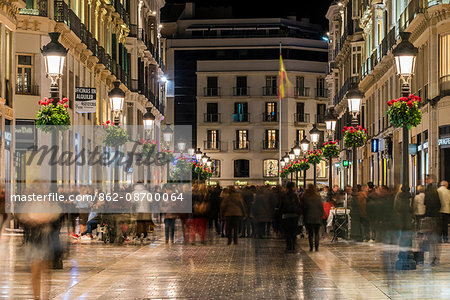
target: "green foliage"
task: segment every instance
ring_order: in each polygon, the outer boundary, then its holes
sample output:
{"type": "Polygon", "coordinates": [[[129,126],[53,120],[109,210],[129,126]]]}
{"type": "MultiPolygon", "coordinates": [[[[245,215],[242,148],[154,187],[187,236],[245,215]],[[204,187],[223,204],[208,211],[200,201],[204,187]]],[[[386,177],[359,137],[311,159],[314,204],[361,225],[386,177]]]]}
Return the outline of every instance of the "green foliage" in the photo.
{"type": "Polygon", "coordinates": [[[324,157],[328,158],[339,157],[340,152],[337,144],[337,140],[335,141],[331,141],[324,143],[322,149],[321,148],[324,157]]]}
{"type": "Polygon", "coordinates": [[[128,141],[129,137],[127,131],[123,128],[118,125],[112,125],[110,121],[108,121],[103,125],[106,131],[106,133],[104,137],[104,141],[103,141],[106,146],[113,147],[118,147],[123,145],[128,141]]]}
{"type": "Polygon", "coordinates": [[[323,158],[323,154],[321,150],[316,150],[314,151],[308,151],[308,159],[309,163],[315,164],[319,164],[323,158]]]}
{"type": "Polygon", "coordinates": [[[41,106],[37,114],[36,119],[36,124],[38,128],[44,132],[49,132],[56,129],[57,130],[64,131],[68,129],[71,123],[69,114],[67,110],[68,106],[68,99],[64,98],[55,104],[54,103],[54,99],[50,99],[45,98],[37,103],[41,106]]]}
{"type": "Polygon", "coordinates": [[[309,159],[301,159],[303,160],[296,161],[289,165],[284,167],[281,171],[280,173],[280,177],[282,178],[286,178],[291,173],[293,173],[301,171],[305,171],[309,169],[310,167],[310,162],[307,160],[309,159]]]}
{"type": "Polygon", "coordinates": [[[355,127],[351,126],[349,127],[345,126],[343,130],[344,134],[344,146],[347,148],[351,148],[355,146],[357,147],[361,147],[365,145],[367,138],[366,134],[367,132],[368,131],[360,126],[355,127]]]}
{"type": "Polygon", "coordinates": [[[144,159],[149,158],[154,158],[156,154],[157,150],[157,142],[152,140],[149,140],[141,139],[140,144],[141,142],[142,147],[141,152],[142,156],[144,159]]]}
{"type": "Polygon", "coordinates": [[[403,97],[389,101],[388,103],[389,109],[385,112],[389,117],[390,122],[394,127],[401,128],[406,125],[408,129],[410,129],[420,124],[422,120],[421,112],[419,108],[419,104],[422,98],[414,95],[409,95],[409,97],[403,97]]]}

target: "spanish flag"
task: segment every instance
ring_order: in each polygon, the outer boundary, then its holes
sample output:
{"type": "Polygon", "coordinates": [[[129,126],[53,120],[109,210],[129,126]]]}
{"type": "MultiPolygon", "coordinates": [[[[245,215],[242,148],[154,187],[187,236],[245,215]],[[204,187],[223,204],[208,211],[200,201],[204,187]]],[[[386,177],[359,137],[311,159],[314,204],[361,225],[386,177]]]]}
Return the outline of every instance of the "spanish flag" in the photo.
{"type": "Polygon", "coordinates": [[[288,83],[287,73],[285,69],[282,57],[281,50],[280,52],[280,62],[278,78],[278,97],[280,101],[285,97],[285,88],[288,83]]]}

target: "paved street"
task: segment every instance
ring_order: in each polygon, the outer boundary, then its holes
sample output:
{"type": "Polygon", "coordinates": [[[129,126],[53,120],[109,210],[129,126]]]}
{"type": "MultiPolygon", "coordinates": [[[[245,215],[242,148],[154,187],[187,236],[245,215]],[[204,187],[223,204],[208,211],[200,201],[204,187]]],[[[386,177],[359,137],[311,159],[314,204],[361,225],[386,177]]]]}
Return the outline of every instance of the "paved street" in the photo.
{"type": "MultiPolygon", "coordinates": [[[[205,245],[185,246],[179,239],[174,245],[163,243],[161,228],[156,232],[153,243],[144,246],[128,244],[121,246],[113,246],[97,243],[72,245],[63,270],[54,271],[52,277],[52,298],[57,299],[144,299],[179,298],[208,299],[450,299],[450,244],[444,246],[440,265],[432,268],[426,265],[414,271],[390,272],[385,265],[395,261],[395,248],[378,244],[351,244],[344,242],[330,243],[328,238],[324,239],[320,252],[309,252],[305,240],[300,241],[301,249],[295,254],[285,254],[283,241],[279,239],[267,239],[261,240],[241,239],[238,246],[226,246],[226,240],[210,235],[210,241],[205,245]]],[[[0,246],[0,298],[28,299],[32,297],[29,274],[19,237],[3,237],[0,246]]]]}

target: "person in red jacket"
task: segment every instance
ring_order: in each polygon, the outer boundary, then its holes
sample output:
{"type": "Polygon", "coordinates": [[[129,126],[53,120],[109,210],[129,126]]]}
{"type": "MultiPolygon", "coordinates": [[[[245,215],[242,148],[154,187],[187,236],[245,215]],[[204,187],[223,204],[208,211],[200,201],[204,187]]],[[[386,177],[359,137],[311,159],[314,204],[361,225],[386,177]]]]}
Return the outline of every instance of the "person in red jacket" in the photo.
{"type": "Polygon", "coordinates": [[[326,233],[327,229],[327,222],[331,208],[335,208],[335,204],[334,200],[327,197],[325,202],[323,202],[324,213],[322,217],[322,222],[324,229],[324,234],[326,233]]]}

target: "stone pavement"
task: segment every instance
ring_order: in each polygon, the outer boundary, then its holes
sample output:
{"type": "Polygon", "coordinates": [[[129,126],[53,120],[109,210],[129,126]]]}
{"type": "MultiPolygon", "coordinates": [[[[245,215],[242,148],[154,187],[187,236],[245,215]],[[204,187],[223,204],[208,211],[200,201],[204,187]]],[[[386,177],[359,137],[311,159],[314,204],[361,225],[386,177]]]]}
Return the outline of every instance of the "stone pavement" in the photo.
{"type": "MultiPolygon", "coordinates": [[[[121,246],[97,243],[72,245],[63,270],[54,271],[52,275],[52,298],[57,299],[163,299],[169,298],[212,299],[450,299],[450,244],[444,245],[440,265],[432,268],[426,265],[414,271],[397,272],[391,268],[395,260],[396,251],[395,247],[378,244],[337,242],[332,244],[329,238],[324,239],[319,252],[308,252],[306,240],[301,240],[298,253],[285,253],[283,239],[240,239],[238,245],[226,246],[226,240],[210,233],[207,245],[183,245],[180,240],[167,245],[162,240],[162,229],[158,229],[154,242],[147,245],[126,244],[121,246]]],[[[19,237],[3,236],[0,242],[0,298],[21,299],[31,299],[30,274],[19,237]]]]}

